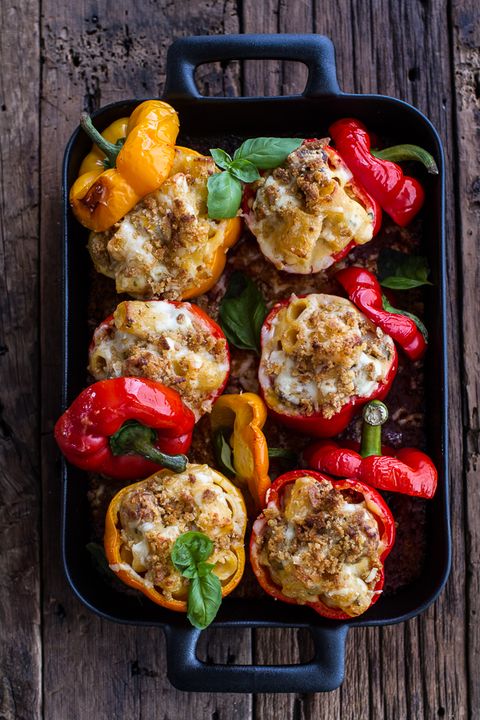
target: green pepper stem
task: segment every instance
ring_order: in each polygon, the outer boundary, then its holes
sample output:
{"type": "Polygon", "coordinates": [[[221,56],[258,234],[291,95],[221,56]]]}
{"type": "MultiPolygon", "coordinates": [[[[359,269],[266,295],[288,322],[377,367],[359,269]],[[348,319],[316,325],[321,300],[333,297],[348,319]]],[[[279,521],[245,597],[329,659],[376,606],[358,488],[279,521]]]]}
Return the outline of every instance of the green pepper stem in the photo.
{"type": "Polygon", "coordinates": [[[429,173],[434,174],[438,174],[438,168],[432,155],[427,151],[417,145],[409,144],[401,144],[381,150],[372,149],[370,153],[379,159],[397,162],[412,160],[421,162],[429,173]]]}
{"type": "Polygon", "coordinates": [[[363,420],[360,453],[361,457],[376,456],[382,456],[381,441],[382,426],[388,418],[388,410],[385,404],[378,400],[373,400],[363,407],[363,420]]]}
{"type": "Polygon", "coordinates": [[[157,434],[155,430],[136,421],[132,420],[124,423],[118,431],[109,438],[110,446],[113,456],[138,454],[151,461],[177,473],[184,472],[187,466],[188,458],[184,455],[171,455],[161,452],[154,444],[157,439],[157,434]]]}
{"type": "Polygon", "coordinates": [[[88,113],[82,112],[80,119],[80,125],[92,141],[106,156],[108,160],[108,167],[115,167],[116,159],[121,149],[121,145],[111,143],[105,139],[95,127],[88,113]]]}

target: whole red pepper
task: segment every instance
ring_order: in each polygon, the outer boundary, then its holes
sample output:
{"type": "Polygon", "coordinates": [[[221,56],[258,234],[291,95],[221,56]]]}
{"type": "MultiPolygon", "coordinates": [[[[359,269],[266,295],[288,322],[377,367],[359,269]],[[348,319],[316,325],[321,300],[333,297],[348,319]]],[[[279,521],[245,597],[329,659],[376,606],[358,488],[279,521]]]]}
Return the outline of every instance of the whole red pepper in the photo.
{"type": "MultiPolygon", "coordinates": [[[[420,182],[414,178],[404,175],[402,168],[394,162],[376,157],[370,151],[371,141],[365,126],[355,119],[347,118],[334,122],[329,129],[329,133],[333,140],[336,148],[353,174],[371,196],[376,199],[384,211],[400,226],[407,226],[420,210],[423,205],[425,197],[425,192],[420,182]]],[[[419,159],[417,154],[414,159],[419,159]]]]}
{"type": "Polygon", "coordinates": [[[381,427],[388,418],[388,412],[385,404],[375,401],[364,407],[363,414],[362,443],[343,443],[344,447],[332,441],[320,441],[306,448],[303,453],[303,458],[307,467],[339,477],[355,478],[377,489],[430,499],[434,496],[437,486],[437,471],[431,459],[421,451],[413,448],[405,448],[397,450],[381,444],[381,427]]]}
{"type": "Polygon", "coordinates": [[[335,277],[346,291],[350,300],[375,324],[394,339],[410,359],[414,361],[423,357],[427,346],[424,336],[412,319],[400,313],[392,313],[383,309],[383,303],[381,286],[375,276],[366,269],[355,266],[351,266],[336,273],[335,277]]]}
{"type": "Polygon", "coordinates": [[[84,389],[55,424],[54,435],[60,449],[68,461],[82,469],[125,480],[144,478],[164,467],[180,472],[184,471],[188,459],[182,454],[189,448],[195,420],[193,413],[183,404],[178,392],[146,378],[121,377],[97,382],[84,389]]]}
{"type": "MultiPolygon", "coordinates": [[[[338,491],[356,492],[363,497],[368,510],[374,515],[378,524],[382,549],[380,559],[382,564],[393,547],[395,536],[395,522],[390,510],[379,493],[370,487],[354,479],[334,480],[326,475],[313,471],[308,471],[308,476],[320,482],[328,482],[338,491]]],[[[273,597],[287,603],[298,604],[296,599],[285,596],[272,579],[267,567],[259,562],[259,545],[261,541],[261,536],[267,522],[262,512],[253,525],[250,543],[250,557],[252,568],[263,590],[273,597]]],[[[307,474],[306,470],[293,470],[277,478],[267,492],[266,499],[266,507],[282,508],[282,498],[288,485],[307,474]]],[[[331,607],[319,601],[302,603],[312,608],[323,617],[338,620],[350,619],[349,615],[339,609],[331,607]]],[[[375,603],[378,599],[384,584],[383,565],[375,586],[371,606],[375,603]]]]}
{"type": "MultiPolygon", "coordinates": [[[[324,417],[321,411],[315,412],[310,415],[281,413],[274,410],[267,401],[265,379],[262,375],[260,362],[259,375],[259,386],[260,392],[266,403],[270,415],[280,423],[297,431],[317,437],[332,437],[343,431],[352,419],[358,408],[374,398],[383,399],[387,396],[397,372],[398,366],[398,356],[395,348],[391,364],[384,379],[369,396],[363,396],[353,395],[336,414],[329,418],[324,417]]],[[[265,338],[276,316],[281,309],[289,304],[290,299],[277,302],[264,321],[261,332],[261,346],[265,344],[265,338]]]]}

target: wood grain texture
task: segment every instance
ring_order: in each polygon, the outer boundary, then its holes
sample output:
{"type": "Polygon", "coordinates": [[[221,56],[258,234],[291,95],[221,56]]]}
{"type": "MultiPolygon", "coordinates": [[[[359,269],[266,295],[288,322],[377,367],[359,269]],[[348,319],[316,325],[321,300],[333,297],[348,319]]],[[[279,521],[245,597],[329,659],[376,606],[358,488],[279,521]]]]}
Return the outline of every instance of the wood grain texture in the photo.
{"type": "Polygon", "coordinates": [[[38,3],[32,0],[16,6],[0,4],[0,201],[0,295],[2,299],[0,323],[0,370],[1,374],[0,443],[1,490],[0,499],[0,545],[2,552],[2,573],[0,585],[0,717],[4,720],[27,720],[41,714],[41,627],[40,604],[40,505],[38,459],[38,260],[37,228],[38,224],[39,66],[38,3]]]}
{"type": "MultiPolygon", "coordinates": [[[[2,326],[0,362],[4,374],[0,431],[3,485],[0,509],[2,548],[6,548],[1,589],[0,718],[86,719],[139,718],[259,719],[402,720],[478,718],[480,711],[478,604],[479,599],[480,506],[472,487],[478,485],[478,298],[479,276],[478,245],[479,186],[478,173],[478,11],[473,0],[412,0],[394,3],[383,0],[221,0],[198,0],[181,3],[168,0],[84,0],[64,5],[55,0],[26,0],[18,5],[1,3],[0,129],[3,196],[0,200],[2,252],[2,326]],[[342,688],[330,694],[231,696],[178,693],[165,678],[165,644],[160,631],[111,625],[91,614],[74,598],[64,579],[59,550],[59,515],[58,459],[51,430],[60,408],[60,356],[51,349],[59,347],[61,332],[59,311],[60,225],[59,188],[62,151],[81,111],[127,97],[160,95],[165,77],[166,48],[177,35],[243,32],[319,32],[329,35],[336,44],[338,75],[344,91],[388,93],[414,103],[432,119],[444,140],[447,156],[447,219],[449,306],[451,472],[454,551],[453,570],[446,592],[425,615],[402,626],[352,631],[347,641],[346,678],[342,688]],[[38,433],[37,371],[37,309],[41,311],[41,459],[43,495],[43,681],[41,672],[37,465],[35,455],[38,433]],[[41,163],[40,261],[37,246],[39,158],[41,163]],[[18,603],[3,598],[13,585],[18,603]],[[44,689],[43,716],[41,706],[42,681],[44,689]],[[41,279],[38,305],[38,271],[41,279]]],[[[205,65],[197,71],[199,85],[207,95],[298,93],[305,84],[305,68],[294,63],[252,62],[205,65]]],[[[217,630],[206,633],[199,654],[216,662],[299,662],[309,653],[306,634],[293,631],[261,631],[236,633],[217,630]]]]}
{"type": "Polygon", "coordinates": [[[477,4],[471,1],[461,2],[454,1],[452,5],[452,41],[456,91],[456,142],[457,170],[455,178],[455,194],[458,200],[457,212],[460,265],[460,311],[462,334],[462,350],[464,386],[463,405],[465,508],[466,578],[465,584],[469,714],[472,719],[480,715],[480,672],[478,665],[480,650],[480,632],[478,626],[480,611],[480,522],[480,497],[478,491],[480,472],[480,436],[479,413],[480,400],[479,351],[480,319],[474,309],[480,306],[480,266],[478,261],[480,216],[480,29],[477,4]]]}

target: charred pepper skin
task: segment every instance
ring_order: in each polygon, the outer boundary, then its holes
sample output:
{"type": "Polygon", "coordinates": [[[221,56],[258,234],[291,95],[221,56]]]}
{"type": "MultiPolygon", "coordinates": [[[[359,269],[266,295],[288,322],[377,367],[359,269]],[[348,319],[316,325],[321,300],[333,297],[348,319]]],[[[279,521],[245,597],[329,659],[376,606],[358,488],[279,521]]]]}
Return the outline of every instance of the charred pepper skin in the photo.
{"type": "Polygon", "coordinates": [[[425,354],[427,347],[426,340],[414,321],[405,315],[389,312],[383,309],[382,290],[378,281],[374,274],[363,268],[351,266],[336,273],[335,277],[344,289],[352,302],[375,324],[393,338],[407,356],[413,361],[421,359],[425,354]]]}
{"type": "Polygon", "coordinates": [[[130,420],[156,434],[156,440],[149,445],[150,455],[155,456],[158,452],[174,456],[185,453],[190,445],[195,419],[193,413],[184,404],[176,391],[153,381],[141,378],[121,377],[97,382],[85,388],[55,424],[54,434],[61,451],[69,462],[83,470],[100,473],[113,478],[129,480],[147,477],[165,465],[158,461],[154,462],[139,454],[133,454],[129,448],[125,454],[113,454],[111,440],[130,420]]]}
{"type": "Polygon", "coordinates": [[[102,145],[102,149],[94,145],[80,167],[79,176],[70,190],[70,202],[73,212],[80,223],[91,230],[99,232],[105,231],[117,222],[138,203],[141,198],[157,189],[168,176],[174,160],[175,142],[179,129],[178,115],[174,109],[165,102],[155,100],[140,103],[129,118],[121,118],[108,127],[101,135],[94,129],[89,120],[83,120],[83,125],[95,141],[102,145]]]}
{"type": "Polygon", "coordinates": [[[365,126],[357,120],[350,118],[346,118],[337,121],[330,126],[329,134],[335,143],[335,147],[353,174],[366,190],[380,205],[385,212],[399,225],[403,227],[409,224],[422,208],[425,198],[425,192],[420,182],[414,178],[404,175],[402,168],[394,162],[377,158],[370,151],[371,141],[365,126]]]}
{"type": "MultiPolygon", "coordinates": [[[[267,493],[266,498],[266,506],[281,507],[283,493],[288,485],[307,474],[319,482],[329,482],[338,492],[343,490],[358,493],[364,497],[368,510],[374,514],[379,527],[380,536],[383,549],[380,558],[382,565],[382,570],[375,586],[373,597],[370,607],[378,600],[384,584],[384,576],[383,563],[393,547],[395,539],[395,522],[390,510],[378,492],[370,487],[354,479],[336,480],[326,475],[315,471],[293,470],[277,478],[267,493]]],[[[266,567],[260,563],[258,552],[258,538],[264,524],[265,520],[262,512],[253,525],[250,543],[250,559],[252,568],[259,583],[265,592],[274,598],[290,604],[300,604],[293,598],[285,596],[273,581],[266,567]]],[[[310,607],[323,617],[335,620],[348,620],[352,617],[338,608],[330,607],[323,602],[319,601],[314,603],[307,602],[302,604],[310,607]]]]}

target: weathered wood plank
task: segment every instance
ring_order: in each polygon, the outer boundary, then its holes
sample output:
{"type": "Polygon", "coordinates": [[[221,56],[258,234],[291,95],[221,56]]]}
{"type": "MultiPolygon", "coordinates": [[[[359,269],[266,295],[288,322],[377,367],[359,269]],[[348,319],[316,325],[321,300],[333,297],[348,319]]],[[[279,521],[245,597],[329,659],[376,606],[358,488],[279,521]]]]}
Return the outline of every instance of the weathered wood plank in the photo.
{"type": "Polygon", "coordinates": [[[0,459],[2,492],[0,499],[0,546],[2,550],[2,580],[0,584],[0,716],[6,720],[26,720],[41,713],[41,628],[40,605],[40,526],[37,448],[38,444],[38,396],[36,391],[38,372],[37,330],[38,320],[38,244],[37,240],[39,163],[39,65],[38,0],[29,0],[21,4],[1,3],[0,8],[0,153],[0,295],[2,299],[0,322],[0,367],[2,388],[0,410],[0,459]]]}
{"type": "Polygon", "coordinates": [[[479,469],[479,407],[480,403],[479,354],[478,340],[480,329],[478,310],[480,299],[480,264],[478,259],[480,215],[480,183],[479,172],[480,150],[480,29],[478,5],[470,0],[452,2],[452,39],[456,92],[456,136],[457,170],[455,178],[455,194],[457,199],[459,223],[457,234],[461,259],[460,275],[461,279],[460,312],[462,318],[464,391],[464,433],[465,451],[464,460],[465,514],[465,537],[467,558],[466,579],[466,623],[469,706],[469,718],[477,718],[480,713],[480,678],[478,664],[480,653],[480,632],[478,626],[480,611],[480,499],[478,491],[479,469]]]}
{"type": "MultiPolygon", "coordinates": [[[[90,613],[72,596],[62,572],[59,543],[59,497],[57,455],[52,438],[52,427],[59,412],[60,392],[60,355],[51,351],[60,345],[60,320],[56,309],[59,301],[60,213],[59,201],[60,171],[63,148],[83,108],[91,109],[127,97],[157,96],[162,91],[164,79],[166,48],[175,36],[187,34],[237,31],[238,23],[233,2],[162,3],[150,2],[96,2],[88,0],[63,7],[53,0],[43,2],[42,34],[44,46],[42,110],[43,116],[42,153],[41,256],[41,302],[45,309],[42,327],[42,347],[45,363],[42,381],[43,408],[42,417],[42,462],[44,490],[44,588],[45,719],[50,720],[61,718],[139,718],[210,717],[225,720],[234,712],[247,720],[251,714],[251,697],[178,693],[170,687],[165,675],[165,644],[160,630],[118,626],[105,622],[90,613]]],[[[212,632],[204,642],[207,654],[222,662],[250,662],[250,633],[212,632]]],[[[232,68],[224,74],[210,70],[207,79],[200,72],[200,82],[213,93],[234,87],[236,70],[232,68]]]]}

